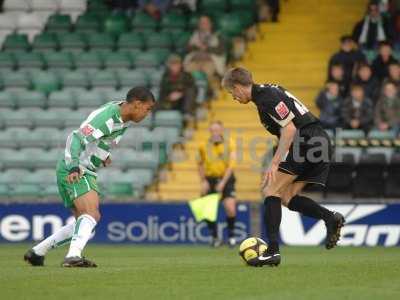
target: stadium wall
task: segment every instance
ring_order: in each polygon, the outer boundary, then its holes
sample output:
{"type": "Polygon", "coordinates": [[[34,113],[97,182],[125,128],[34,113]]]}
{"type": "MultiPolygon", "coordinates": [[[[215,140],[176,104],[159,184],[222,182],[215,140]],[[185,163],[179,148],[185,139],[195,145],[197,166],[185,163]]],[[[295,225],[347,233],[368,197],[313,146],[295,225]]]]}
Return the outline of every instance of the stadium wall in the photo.
{"type": "MultiPolygon", "coordinates": [[[[177,203],[158,204],[140,203],[142,204],[103,204],[101,208],[102,219],[96,228],[96,232],[93,237],[93,242],[116,244],[120,243],[145,244],[203,244],[209,242],[207,227],[205,223],[196,224],[187,204],[177,203]]],[[[347,222],[342,232],[342,238],[340,244],[344,246],[400,246],[400,204],[342,204],[338,205],[325,205],[330,209],[338,211],[345,215],[347,222]]],[[[71,220],[68,211],[59,204],[13,204],[7,205],[1,204],[0,209],[0,242],[30,242],[39,241],[71,220]]],[[[313,246],[322,245],[325,237],[325,228],[322,221],[316,221],[283,208],[281,231],[281,240],[282,244],[293,246],[313,246]]],[[[236,236],[240,240],[250,235],[264,235],[261,214],[262,210],[259,204],[238,204],[238,220],[236,230],[236,236]]],[[[218,217],[220,234],[226,234],[225,216],[221,206],[218,217]]]]}

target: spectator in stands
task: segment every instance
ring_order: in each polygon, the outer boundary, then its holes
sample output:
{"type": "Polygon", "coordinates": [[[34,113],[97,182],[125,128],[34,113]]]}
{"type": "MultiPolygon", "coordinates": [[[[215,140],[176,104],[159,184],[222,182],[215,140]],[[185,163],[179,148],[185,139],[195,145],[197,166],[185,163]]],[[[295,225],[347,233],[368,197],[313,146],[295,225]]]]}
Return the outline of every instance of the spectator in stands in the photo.
{"type": "Polygon", "coordinates": [[[345,101],[342,108],[342,116],[344,124],[344,129],[361,129],[367,132],[370,128],[372,124],[373,120],[373,105],[370,99],[365,97],[363,88],[361,85],[353,84],[351,88],[351,95],[345,101]]]}
{"type": "Polygon", "coordinates": [[[368,4],[368,10],[366,16],[356,24],[353,30],[353,37],[355,41],[357,41],[360,46],[365,49],[373,49],[377,47],[378,43],[385,41],[390,41],[393,35],[389,18],[381,14],[379,10],[379,1],[373,0],[368,4]]]}
{"type": "Polygon", "coordinates": [[[382,131],[390,130],[394,130],[398,134],[400,126],[400,99],[396,85],[392,81],[387,81],[383,87],[383,93],[376,105],[375,112],[375,124],[378,129],[382,131]]]}
{"type": "Polygon", "coordinates": [[[146,12],[156,20],[160,20],[162,15],[166,12],[170,5],[171,0],[138,0],[138,8],[146,12]]]}
{"type": "Polygon", "coordinates": [[[392,52],[392,48],[390,44],[386,42],[382,42],[379,47],[379,54],[374,60],[372,64],[372,68],[374,76],[380,81],[381,81],[386,77],[388,76],[388,66],[393,63],[397,63],[398,61],[393,57],[392,52]]]}
{"type": "Polygon", "coordinates": [[[347,96],[348,92],[348,82],[345,81],[344,74],[344,70],[342,65],[340,64],[333,64],[330,69],[330,72],[328,77],[328,81],[333,81],[337,83],[339,87],[339,92],[340,96],[344,98],[347,96]]]}
{"type": "Polygon", "coordinates": [[[374,77],[372,76],[372,72],[371,67],[366,63],[364,63],[359,66],[357,73],[353,81],[354,84],[361,85],[364,89],[365,96],[370,99],[371,99],[375,104],[379,95],[380,87],[379,81],[374,77]]]}
{"type": "Polygon", "coordinates": [[[198,29],[193,32],[188,44],[188,50],[189,52],[185,59],[185,66],[187,71],[204,71],[208,76],[210,81],[212,81],[215,75],[222,76],[225,71],[226,58],[224,44],[219,35],[213,31],[213,26],[209,17],[205,16],[201,16],[198,25],[198,29]]]}
{"type": "Polygon", "coordinates": [[[343,100],[339,94],[339,87],[337,83],[333,81],[328,81],[326,84],[324,89],[320,91],[320,92],[316,99],[316,104],[320,111],[320,120],[324,128],[330,129],[334,129],[341,126],[341,107],[343,100]]]}
{"type": "Polygon", "coordinates": [[[189,121],[194,119],[195,109],[195,99],[197,91],[194,79],[191,74],[184,71],[181,58],[176,55],[171,55],[167,62],[167,69],[162,77],[160,91],[159,109],[164,109],[179,110],[184,116],[185,120],[189,121]]]}
{"type": "Polygon", "coordinates": [[[390,63],[388,67],[388,76],[385,78],[384,83],[388,81],[390,81],[394,83],[399,90],[400,86],[400,64],[398,63],[390,63]]]}
{"type": "Polygon", "coordinates": [[[350,82],[353,75],[354,71],[357,67],[357,65],[361,63],[366,62],[366,59],[363,53],[359,50],[358,50],[354,41],[351,36],[347,35],[341,37],[341,46],[339,51],[334,54],[331,58],[329,62],[329,71],[332,65],[339,64],[343,65],[344,71],[344,78],[346,82],[350,82]]]}

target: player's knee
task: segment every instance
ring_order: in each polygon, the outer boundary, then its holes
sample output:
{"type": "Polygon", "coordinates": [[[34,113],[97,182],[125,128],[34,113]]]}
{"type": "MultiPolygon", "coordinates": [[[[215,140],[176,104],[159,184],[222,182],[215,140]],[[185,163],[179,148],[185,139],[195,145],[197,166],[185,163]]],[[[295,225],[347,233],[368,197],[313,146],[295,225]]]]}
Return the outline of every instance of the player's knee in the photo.
{"type": "Polygon", "coordinates": [[[92,211],[88,214],[90,215],[94,218],[97,223],[100,221],[101,217],[101,215],[99,211],[97,210],[93,211],[92,211]]]}

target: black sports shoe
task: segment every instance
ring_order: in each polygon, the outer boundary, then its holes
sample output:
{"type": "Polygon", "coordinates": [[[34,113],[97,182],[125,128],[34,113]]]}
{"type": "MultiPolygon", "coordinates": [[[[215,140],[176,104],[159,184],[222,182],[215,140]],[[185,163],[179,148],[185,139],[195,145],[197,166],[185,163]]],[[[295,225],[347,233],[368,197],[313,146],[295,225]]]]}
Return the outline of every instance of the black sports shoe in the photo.
{"type": "Polygon", "coordinates": [[[256,258],[252,259],[248,261],[248,264],[255,267],[269,266],[272,267],[276,266],[277,268],[281,262],[281,256],[278,249],[278,251],[270,251],[266,250],[263,254],[256,258]]]}
{"type": "Polygon", "coordinates": [[[331,218],[326,222],[325,223],[327,230],[327,235],[326,239],[325,244],[326,249],[331,249],[335,247],[340,238],[340,236],[341,228],[344,226],[345,220],[343,215],[337,212],[334,212],[331,218]]]}
{"type": "Polygon", "coordinates": [[[24,255],[24,261],[28,262],[30,265],[35,266],[44,266],[44,256],[37,255],[32,249],[29,249],[24,255]]]}
{"type": "Polygon", "coordinates": [[[77,257],[66,257],[61,265],[63,267],[74,267],[89,268],[93,268],[97,267],[97,264],[89,260],[84,257],[80,257],[76,256],[77,257]]]}

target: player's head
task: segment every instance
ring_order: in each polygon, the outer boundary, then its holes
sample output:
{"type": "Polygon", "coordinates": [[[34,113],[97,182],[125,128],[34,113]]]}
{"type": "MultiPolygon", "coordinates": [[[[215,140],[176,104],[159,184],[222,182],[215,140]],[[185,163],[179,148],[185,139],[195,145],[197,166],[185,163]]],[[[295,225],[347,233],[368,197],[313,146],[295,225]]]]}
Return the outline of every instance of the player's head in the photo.
{"type": "Polygon", "coordinates": [[[233,68],[226,72],[222,80],[222,86],[232,95],[234,99],[243,104],[247,104],[251,99],[251,91],[253,83],[252,75],[249,71],[243,68],[239,67],[237,68],[233,68]]]}
{"type": "Polygon", "coordinates": [[[218,142],[222,140],[223,139],[224,131],[224,127],[222,122],[218,120],[211,122],[209,128],[210,133],[210,137],[213,142],[218,142]]]}
{"type": "Polygon", "coordinates": [[[139,122],[144,119],[153,108],[155,103],[155,99],[153,94],[148,88],[142,87],[134,87],[127,92],[126,101],[128,105],[128,113],[130,120],[135,122],[139,122]]]}

